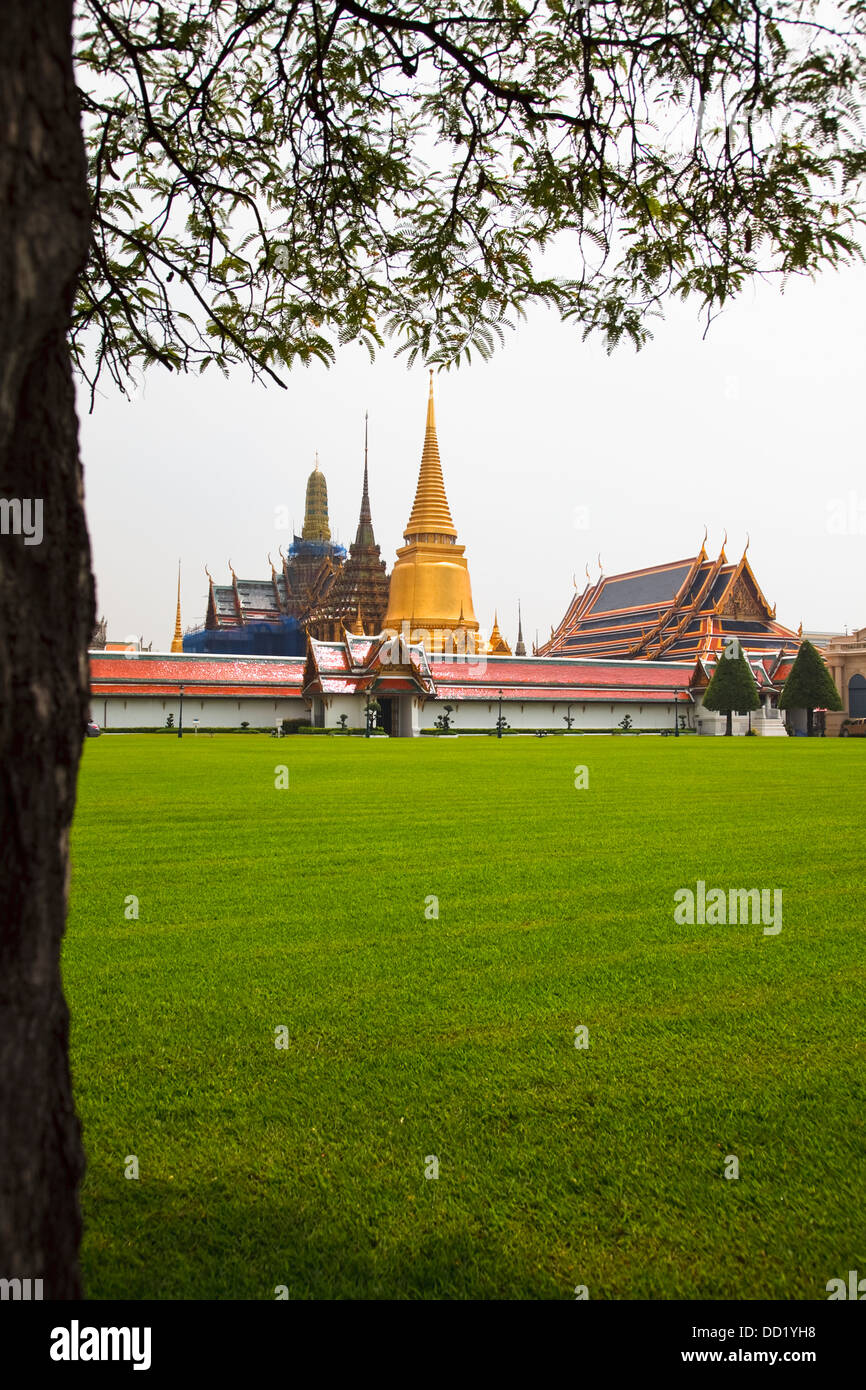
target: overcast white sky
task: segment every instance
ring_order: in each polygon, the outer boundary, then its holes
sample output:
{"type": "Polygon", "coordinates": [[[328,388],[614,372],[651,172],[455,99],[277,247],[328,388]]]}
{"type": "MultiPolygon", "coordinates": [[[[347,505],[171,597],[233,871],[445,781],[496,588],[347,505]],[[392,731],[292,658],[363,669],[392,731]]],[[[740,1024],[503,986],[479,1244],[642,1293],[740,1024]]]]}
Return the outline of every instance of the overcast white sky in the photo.
{"type": "MultiPolygon", "coordinates": [[[[642,353],[623,346],[607,357],[601,342],[582,343],[579,329],[541,311],[512,335],[494,359],[436,377],[437,421],[446,487],[460,541],[466,547],[477,619],[489,633],[495,609],[513,647],[521,598],[527,644],[558,622],[588,561],[594,579],[599,551],[607,574],[695,555],[707,523],[713,554],[728,529],[728,558],[738,558],[750,532],[749,560],[780,622],[819,629],[866,625],[866,483],[863,466],[866,271],[859,269],[787,285],[754,287],[715,322],[705,340],[695,307],[673,305],[642,353]]],[[[106,386],[91,416],[81,392],[81,438],[98,603],[113,640],[139,634],[157,650],[168,650],[174,626],[177,559],[182,558],[183,626],[204,620],[207,564],[217,583],[229,582],[228,559],[242,579],[268,576],[267,555],[292,538],[276,525],[281,506],[301,525],[306,481],[317,450],[328,485],[332,534],[346,545],[354,535],[360,502],[365,409],[370,414],[370,490],[375,533],[390,571],[412,503],[423,441],[427,371],[384,355],[372,367],[361,349],[345,348],[333,368],[300,368],[286,376],[288,390],[251,384],[246,372],[179,377],[152,368],[129,403],[106,386]]]]}

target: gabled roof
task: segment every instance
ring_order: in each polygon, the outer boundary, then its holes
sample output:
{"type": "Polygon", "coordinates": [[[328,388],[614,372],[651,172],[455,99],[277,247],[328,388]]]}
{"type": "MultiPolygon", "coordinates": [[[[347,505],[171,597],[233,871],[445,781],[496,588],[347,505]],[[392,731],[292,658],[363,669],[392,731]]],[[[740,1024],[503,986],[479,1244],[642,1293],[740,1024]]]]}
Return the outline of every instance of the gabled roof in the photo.
{"type": "Polygon", "coordinates": [[[308,638],[308,654],[304,674],[304,694],[340,694],[413,692],[429,696],[435,695],[435,691],[426,654],[421,645],[404,643],[400,638],[388,639],[382,634],[374,637],[358,636],[345,629],[342,642],[325,642],[308,638]]]}
{"type": "Polygon", "coordinates": [[[763,595],[746,556],[748,544],[736,565],[727,562],[724,545],[715,559],[710,559],[703,545],[693,557],[612,576],[602,576],[572,599],[558,628],[537,653],[543,656],[563,655],[592,658],[622,657],[670,660],[695,659],[721,650],[729,636],[738,635],[749,653],[784,650],[795,653],[799,644],[796,634],[775,621],[775,611],[763,595]]]}

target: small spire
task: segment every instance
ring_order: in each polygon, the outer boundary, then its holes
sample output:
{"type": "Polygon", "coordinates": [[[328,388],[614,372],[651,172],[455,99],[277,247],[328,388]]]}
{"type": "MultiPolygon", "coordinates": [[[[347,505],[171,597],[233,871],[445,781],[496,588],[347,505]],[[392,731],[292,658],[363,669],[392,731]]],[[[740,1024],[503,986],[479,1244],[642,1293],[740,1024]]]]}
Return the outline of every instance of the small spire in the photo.
{"type": "Polygon", "coordinates": [[[526,653],[522,630],[522,615],[521,606],[519,600],[518,609],[519,618],[518,627],[518,636],[515,651],[515,655],[525,657],[526,653]]]}
{"type": "Polygon", "coordinates": [[[181,598],[180,594],[181,572],[181,562],[179,558],[178,565],[177,598],[176,620],[174,636],[170,648],[171,652],[183,652],[183,647],[181,617],[181,598]]]}
{"type": "Polygon", "coordinates": [[[372,524],[368,484],[368,413],[365,411],[365,430],[364,463],[362,498],[359,521],[354,544],[360,548],[370,548],[376,545],[372,524]]]}

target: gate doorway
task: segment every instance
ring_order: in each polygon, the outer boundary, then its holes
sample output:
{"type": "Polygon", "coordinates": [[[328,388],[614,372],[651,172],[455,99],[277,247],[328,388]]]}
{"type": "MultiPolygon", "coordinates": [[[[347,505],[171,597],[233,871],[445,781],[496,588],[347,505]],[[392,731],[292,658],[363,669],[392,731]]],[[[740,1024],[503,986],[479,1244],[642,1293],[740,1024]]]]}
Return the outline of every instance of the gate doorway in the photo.
{"type": "Polygon", "coordinates": [[[397,725],[395,703],[394,699],[386,697],[378,697],[380,706],[380,725],[389,736],[394,736],[397,732],[396,723],[397,725]]]}
{"type": "Polygon", "coordinates": [[[849,717],[854,718],[861,718],[866,717],[866,677],[856,674],[850,678],[848,687],[849,717]]]}

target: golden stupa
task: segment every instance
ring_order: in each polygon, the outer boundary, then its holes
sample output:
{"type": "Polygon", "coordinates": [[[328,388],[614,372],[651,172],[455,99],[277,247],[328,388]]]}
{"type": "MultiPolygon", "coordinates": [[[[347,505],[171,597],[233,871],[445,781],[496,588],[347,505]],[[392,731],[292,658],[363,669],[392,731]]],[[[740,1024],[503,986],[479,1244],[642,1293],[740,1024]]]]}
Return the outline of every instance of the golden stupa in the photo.
{"type": "Polygon", "coordinates": [[[384,627],[415,642],[422,641],[429,653],[453,650],[475,651],[479,626],[475,618],[467,563],[452,520],[445,491],[436,432],[433,391],[433,374],[431,369],[425,438],[414,504],[404,534],[407,544],[399,549],[391,576],[388,608],[384,627]]]}

